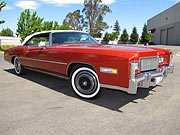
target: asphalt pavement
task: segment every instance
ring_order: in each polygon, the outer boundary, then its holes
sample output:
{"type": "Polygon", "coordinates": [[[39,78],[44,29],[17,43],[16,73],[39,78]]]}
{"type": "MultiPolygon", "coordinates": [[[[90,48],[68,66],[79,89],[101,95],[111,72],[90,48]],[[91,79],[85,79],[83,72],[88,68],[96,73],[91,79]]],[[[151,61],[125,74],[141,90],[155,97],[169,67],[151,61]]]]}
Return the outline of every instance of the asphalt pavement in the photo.
{"type": "Polygon", "coordinates": [[[74,135],[132,135],[180,135],[180,47],[174,46],[155,46],[158,47],[172,49],[174,52],[174,58],[173,62],[175,65],[175,69],[174,74],[170,74],[166,80],[156,87],[152,87],[148,89],[138,89],[138,95],[129,95],[123,92],[109,89],[102,89],[102,95],[98,98],[94,100],[86,100],[78,97],[73,93],[68,81],[33,71],[29,71],[26,75],[20,76],[16,75],[11,64],[4,61],[3,54],[0,54],[0,135],[74,135]]]}

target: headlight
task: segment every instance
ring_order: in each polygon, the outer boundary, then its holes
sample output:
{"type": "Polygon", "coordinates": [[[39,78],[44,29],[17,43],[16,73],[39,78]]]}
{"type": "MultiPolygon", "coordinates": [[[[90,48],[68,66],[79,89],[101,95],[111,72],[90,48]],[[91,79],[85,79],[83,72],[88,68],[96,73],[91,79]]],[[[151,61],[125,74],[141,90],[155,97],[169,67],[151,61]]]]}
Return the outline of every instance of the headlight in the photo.
{"type": "Polygon", "coordinates": [[[159,64],[162,63],[164,63],[164,57],[159,57],[159,64]]]}

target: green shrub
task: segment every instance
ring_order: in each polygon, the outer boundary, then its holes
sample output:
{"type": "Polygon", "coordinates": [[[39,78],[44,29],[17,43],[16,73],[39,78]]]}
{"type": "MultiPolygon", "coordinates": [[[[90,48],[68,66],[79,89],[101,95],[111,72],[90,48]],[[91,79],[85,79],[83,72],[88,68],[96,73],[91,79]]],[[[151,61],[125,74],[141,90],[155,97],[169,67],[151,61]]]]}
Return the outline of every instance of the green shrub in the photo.
{"type": "Polygon", "coordinates": [[[15,45],[0,45],[0,51],[4,51],[5,50],[12,47],[15,47],[15,45]]]}

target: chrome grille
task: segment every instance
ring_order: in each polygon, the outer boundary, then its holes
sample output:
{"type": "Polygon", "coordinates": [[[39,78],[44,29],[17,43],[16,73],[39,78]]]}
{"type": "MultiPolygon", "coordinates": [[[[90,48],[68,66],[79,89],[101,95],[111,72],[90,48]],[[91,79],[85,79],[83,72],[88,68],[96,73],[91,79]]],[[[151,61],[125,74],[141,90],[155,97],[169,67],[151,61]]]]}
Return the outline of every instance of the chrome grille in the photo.
{"type": "Polygon", "coordinates": [[[150,70],[157,69],[159,65],[159,58],[157,57],[147,57],[145,58],[141,58],[140,61],[140,69],[141,71],[145,71],[150,70]]]}

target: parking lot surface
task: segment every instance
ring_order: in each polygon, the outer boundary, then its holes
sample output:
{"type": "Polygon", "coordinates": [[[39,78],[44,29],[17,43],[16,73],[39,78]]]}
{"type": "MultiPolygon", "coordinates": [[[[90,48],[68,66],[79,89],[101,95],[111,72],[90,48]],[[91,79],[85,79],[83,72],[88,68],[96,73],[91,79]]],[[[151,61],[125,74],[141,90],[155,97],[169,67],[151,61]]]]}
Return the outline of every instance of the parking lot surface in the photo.
{"type": "Polygon", "coordinates": [[[156,87],[152,87],[148,89],[138,89],[138,95],[129,95],[120,91],[106,89],[102,89],[102,95],[98,98],[94,100],[85,100],[78,97],[73,93],[69,82],[61,79],[33,71],[29,71],[28,74],[21,76],[16,75],[11,64],[4,61],[3,54],[0,54],[0,135],[61,135],[74,134],[91,135],[95,134],[100,135],[165,135],[180,135],[180,52],[180,47],[174,46],[154,46],[157,47],[172,49],[174,52],[174,58],[173,62],[175,65],[175,70],[173,75],[170,74],[166,80],[156,87]]]}

